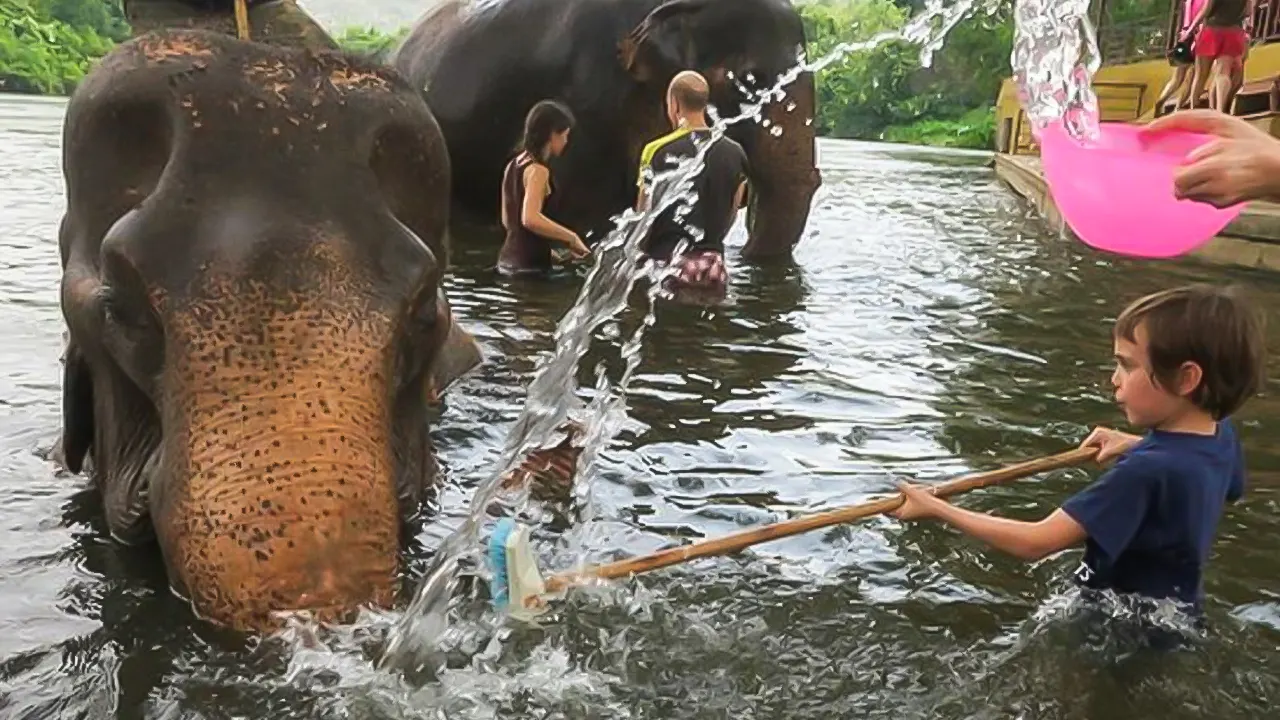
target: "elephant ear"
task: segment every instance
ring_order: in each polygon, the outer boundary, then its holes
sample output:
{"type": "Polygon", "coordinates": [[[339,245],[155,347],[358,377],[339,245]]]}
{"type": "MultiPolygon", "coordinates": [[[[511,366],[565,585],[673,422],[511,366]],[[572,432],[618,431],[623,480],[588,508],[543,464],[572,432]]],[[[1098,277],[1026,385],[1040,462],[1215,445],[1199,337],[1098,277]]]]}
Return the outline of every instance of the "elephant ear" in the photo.
{"type": "Polygon", "coordinates": [[[63,375],[62,436],[61,440],[62,462],[70,472],[80,474],[94,435],[94,409],[92,380],[89,367],[75,340],[69,340],[65,353],[63,375]]]}
{"type": "Polygon", "coordinates": [[[654,66],[660,63],[670,68],[681,69],[692,67],[694,59],[694,49],[681,21],[690,18],[711,4],[715,0],[670,0],[651,11],[619,44],[619,60],[624,69],[638,82],[649,82],[661,75],[660,68],[654,66]]]}

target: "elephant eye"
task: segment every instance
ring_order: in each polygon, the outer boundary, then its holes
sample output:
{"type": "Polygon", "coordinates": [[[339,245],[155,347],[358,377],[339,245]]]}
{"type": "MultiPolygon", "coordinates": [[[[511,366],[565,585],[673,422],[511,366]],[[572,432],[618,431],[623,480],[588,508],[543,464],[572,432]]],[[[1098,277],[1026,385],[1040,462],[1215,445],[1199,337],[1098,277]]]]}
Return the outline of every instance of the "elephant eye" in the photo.
{"type": "Polygon", "coordinates": [[[101,292],[101,299],[104,315],[106,320],[124,328],[135,330],[145,330],[156,326],[150,306],[130,299],[125,294],[114,288],[106,287],[101,292]]]}
{"type": "Polygon", "coordinates": [[[412,325],[421,328],[431,327],[437,322],[438,312],[439,292],[430,284],[426,284],[414,298],[411,302],[409,309],[409,318],[412,325]]]}
{"type": "Polygon", "coordinates": [[[401,327],[402,332],[398,345],[398,384],[410,383],[414,378],[421,377],[427,368],[430,357],[430,349],[438,333],[436,327],[438,323],[438,294],[429,283],[424,285],[423,289],[413,296],[406,305],[401,327]]]}

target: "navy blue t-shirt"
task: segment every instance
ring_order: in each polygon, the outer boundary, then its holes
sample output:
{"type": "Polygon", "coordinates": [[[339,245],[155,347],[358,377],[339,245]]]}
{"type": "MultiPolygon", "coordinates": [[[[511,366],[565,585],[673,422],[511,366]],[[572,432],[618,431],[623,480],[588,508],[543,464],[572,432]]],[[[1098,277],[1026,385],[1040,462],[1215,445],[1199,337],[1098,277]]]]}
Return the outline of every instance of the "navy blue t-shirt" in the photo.
{"type": "Polygon", "coordinates": [[[1096,482],[1070,498],[1061,508],[1085,528],[1088,536],[1080,582],[1087,587],[1141,595],[1156,599],[1172,598],[1200,609],[1202,598],[1202,575],[1225,503],[1237,501],[1244,493],[1245,477],[1243,451],[1230,420],[1222,420],[1214,436],[1152,430],[1096,482]]]}

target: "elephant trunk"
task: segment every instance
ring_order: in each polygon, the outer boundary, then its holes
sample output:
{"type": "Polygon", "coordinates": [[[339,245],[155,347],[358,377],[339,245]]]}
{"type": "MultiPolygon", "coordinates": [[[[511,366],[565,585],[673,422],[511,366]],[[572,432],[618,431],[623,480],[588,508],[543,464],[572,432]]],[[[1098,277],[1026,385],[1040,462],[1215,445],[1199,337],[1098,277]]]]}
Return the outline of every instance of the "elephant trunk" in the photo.
{"type": "Polygon", "coordinates": [[[359,318],[339,292],[334,299],[269,303],[245,297],[257,310],[189,316],[174,325],[165,382],[163,478],[152,487],[152,517],[175,589],[187,595],[197,615],[239,629],[263,629],[278,624],[274,611],[307,610],[320,620],[341,620],[362,605],[387,606],[394,600],[400,527],[391,448],[391,396],[388,382],[390,322],[366,311],[359,318]]]}
{"type": "Polygon", "coordinates": [[[822,181],[816,162],[815,134],[812,122],[815,111],[815,93],[813,75],[807,72],[801,74],[792,84],[785,99],[768,104],[764,109],[764,117],[770,122],[757,128],[750,144],[751,192],[747,215],[748,240],[742,254],[749,259],[788,257],[800,239],[806,225],[813,196],[822,181]]]}

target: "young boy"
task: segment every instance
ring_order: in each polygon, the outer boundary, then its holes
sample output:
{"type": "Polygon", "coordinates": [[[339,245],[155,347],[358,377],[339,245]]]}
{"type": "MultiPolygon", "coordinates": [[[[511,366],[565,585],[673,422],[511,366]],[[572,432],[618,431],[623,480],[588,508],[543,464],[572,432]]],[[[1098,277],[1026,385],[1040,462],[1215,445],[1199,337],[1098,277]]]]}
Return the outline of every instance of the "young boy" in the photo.
{"type": "Polygon", "coordinates": [[[925,487],[901,484],[908,501],[894,514],[901,520],[935,517],[996,548],[1031,561],[1085,543],[1084,563],[1077,578],[1085,587],[1178,601],[1198,613],[1203,599],[1202,575],[1223,507],[1243,495],[1245,470],[1242,450],[1229,417],[1260,388],[1264,375],[1264,349],[1261,322],[1235,291],[1197,285],[1159,292],[1139,299],[1121,312],[1113,331],[1116,365],[1111,384],[1130,424],[1147,429],[1143,437],[1097,427],[1082,444],[1099,448],[1098,462],[1119,458],[1113,468],[1042,520],[1028,523],[961,509],[933,496],[925,487]]]}

